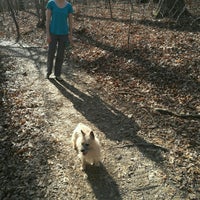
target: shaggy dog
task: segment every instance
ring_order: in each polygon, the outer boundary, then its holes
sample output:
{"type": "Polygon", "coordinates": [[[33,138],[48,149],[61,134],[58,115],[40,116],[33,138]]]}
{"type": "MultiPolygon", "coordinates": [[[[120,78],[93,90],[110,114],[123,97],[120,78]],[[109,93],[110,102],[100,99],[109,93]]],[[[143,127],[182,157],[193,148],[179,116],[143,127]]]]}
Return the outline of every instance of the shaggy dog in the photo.
{"type": "Polygon", "coordinates": [[[99,166],[100,162],[100,145],[99,141],[97,137],[94,133],[91,128],[81,123],[79,123],[73,132],[72,137],[72,141],[73,147],[77,152],[80,158],[82,163],[81,168],[81,170],[85,170],[86,166],[86,164],[90,164],[94,165],[99,166]]]}

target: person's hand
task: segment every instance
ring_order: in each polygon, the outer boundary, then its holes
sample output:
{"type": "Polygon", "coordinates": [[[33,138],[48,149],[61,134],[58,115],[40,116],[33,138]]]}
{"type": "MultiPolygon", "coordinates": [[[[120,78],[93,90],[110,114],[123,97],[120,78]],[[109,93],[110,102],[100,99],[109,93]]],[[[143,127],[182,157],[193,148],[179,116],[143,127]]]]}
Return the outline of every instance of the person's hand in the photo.
{"type": "Polygon", "coordinates": [[[51,37],[48,33],[47,35],[47,43],[50,44],[51,42],[51,37]]]}
{"type": "Polygon", "coordinates": [[[73,46],[73,42],[72,35],[70,33],[68,37],[69,37],[70,46],[73,46]]]}

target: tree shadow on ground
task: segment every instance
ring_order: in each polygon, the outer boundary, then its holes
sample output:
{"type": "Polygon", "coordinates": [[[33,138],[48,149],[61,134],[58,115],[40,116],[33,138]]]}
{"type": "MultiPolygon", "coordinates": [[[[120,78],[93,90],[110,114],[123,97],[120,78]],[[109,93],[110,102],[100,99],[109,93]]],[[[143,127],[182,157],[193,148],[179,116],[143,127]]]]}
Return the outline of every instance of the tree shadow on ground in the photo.
{"type": "MultiPolygon", "coordinates": [[[[131,21],[132,24],[140,24],[146,26],[150,26],[156,28],[172,30],[177,31],[183,32],[181,31],[194,32],[200,32],[200,28],[199,23],[192,23],[196,20],[189,20],[189,18],[184,22],[178,23],[175,21],[171,21],[164,19],[160,20],[153,18],[155,19],[143,19],[139,20],[135,19],[131,21]]],[[[130,19],[123,19],[106,17],[102,17],[85,15],[80,15],[77,17],[87,18],[91,20],[108,21],[114,22],[125,23],[129,24],[130,22],[130,19]]],[[[197,16],[196,18],[198,18],[197,16]]]]}
{"type": "Polygon", "coordinates": [[[191,19],[190,21],[188,20],[181,24],[177,23],[177,22],[162,20],[152,20],[144,19],[146,20],[142,19],[144,20],[139,20],[137,21],[138,23],[146,26],[150,26],[155,28],[166,29],[172,30],[174,31],[178,31],[182,32],[180,31],[195,32],[200,32],[200,26],[196,24],[192,24],[192,23],[191,19]]]}
{"type": "Polygon", "coordinates": [[[164,148],[160,147],[148,142],[137,134],[139,127],[137,123],[131,118],[129,118],[121,112],[113,107],[109,105],[98,97],[97,95],[93,94],[88,95],[82,92],[70,84],[65,81],[59,82],[53,79],[50,79],[51,83],[53,83],[60,91],[63,95],[73,103],[74,107],[78,111],[89,121],[95,125],[98,129],[104,133],[106,137],[114,141],[122,141],[127,140],[131,143],[126,147],[136,146],[143,155],[149,159],[157,163],[157,164],[161,164],[163,160],[162,153],[168,151],[164,148]]]}
{"type": "MultiPolygon", "coordinates": [[[[108,139],[118,142],[129,141],[129,143],[125,146],[128,148],[137,147],[140,152],[146,157],[157,164],[162,165],[163,158],[162,153],[168,151],[167,149],[160,147],[148,142],[138,135],[137,134],[138,129],[139,131],[139,126],[134,120],[129,118],[119,111],[106,103],[97,96],[98,95],[84,93],[72,85],[65,81],[57,81],[54,79],[49,79],[50,82],[56,86],[63,96],[69,100],[73,103],[75,109],[79,112],[89,121],[102,132],[103,132],[108,139]]],[[[87,166],[86,173],[88,177],[88,180],[92,188],[95,195],[98,200],[113,199],[121,200],[121,198],[117,183],[108,172],[105,166],[101,165],[101,167],[99,168],[92,166],[87,166]]]]}
{"type": "MultiPolygon", "coordinates": [[[[0,131],[0,182],[1,189],[0,192],[0,199],[37,199],[44,198],[46,191],[45,185],[48,185],[48,176],[50,169],[47,160],[51,155],[55,155],[56,152],[51,143],[47,138],[43,137],[39,138],[37,142],[33,143],[34,147],[29,147],[26,145],[33,142],[31,138],[32,133],[27,135],[26,137],[21,133],[24,136],[20,136],[19,131],[9,126],[11,125],[6,123],[7,121],[1,121],[0,125],[2,128],[0,131]]],[[[34,141],[37,139],[33,135],[34,141]]]]}
{"type": "MultiPolygon", "coordinates": [[[[21,127],[20,120],[22,120],[20,115],[22,108],[10,103],[10,98],[15,99],[20,92],[8,87],[7,78],[4,72],[8,70],[12,66],[3,65],[9,60],[10,62],[10,55],[4,54],[2,56],[0,51],[0,89],[2,85],[5,91],[0,90],[0,188],[0,199],[4,200],[9,199],[44,199],[46,192],[46,187],[48,184],[48,180],[50,172],[50,168],[47,159],[58,152],[57,151],[49,139],[44,136],[41,129],[38,127],[29,127],[29,125],[25,126],[26,128],[21,127]]],[[[26,110],[30,109],[27,113],[31,113],[31,108],[25,108],[26,110]]],[[[34,116],[29,116],[32,121],[34,116]]]]}
{"type": "Polygon", "coordinates": [[[38,46],[32,47],[34,46],[26,46],[22,44],[24,43],[18,43],[10,42],[9,44],[5,46],[0,44],[0,48],[2,48],[11,53],[10,55],[4,55],[1,57],[8,57],[17,58],[28,59],[32,61],[35,66],[38,70],[40,76],[44,76],[42,73],[41,66],[45,66],[46,68],[46,60],[41,59],[45,56],[46,58],[47,51],[45,48],[38,46]]]}
{"type": "MultiPolygon", "coordinates": [[[[130,79],[134,77],[143,80],[152,84],[162,93],[167,89],[172,89],[176,88],[179,94],[185,95],[186,89],[189,94],[196,96],[196,93],[199,92],[200,84],[196,77],[191,77],[191,73],[188,68],[188,62],[180,69],[176,67],[170,66],[169,64],[161,65],[158,60],[153,60],[148,57],[153,53],[150,50],[145,48],[145,46],[140,48],[132,48],[132,50],[125,49],[121,48],[117,48],[103,43],[96,40],[91,36],[86,34],[83,34],[78,36],[83,42],[88,44],[99,48],[108,52],[105,56],[99,58],[91,62],[89,61],[82,61],[82,67],[86,69],[89,74],[95,73],[104,73],[109,76],[114,77],[118,79],[122,78],[130,79]],[[128,68],[123,68],[119,61],[119,67],[116,61],[116,57],[120,59],[120,58],[124,58],[128,60],[133,60],[133,64],[128,68]],[[112,63],[115,63],[115,67],[113,67],[112,63]],[[109,71],[109,66],[111,66],[109,71]],[[184,90],[181,89],[184,88],[184,90]]],[[[193,60],[194,67],[198,65],[198,58],[193,60]]],[[[185,49],[190,49],[186,45],[185,49]]]]}
{"type": "Polygon", "coordinates": [[[96,197],[96,199],[101,200],[111,199],[114,200],[121,200],[122,198],[120,194],[118,186],[114,180],[109,174],[105,167],[102,165],[98,167],[88,165],[86,168],[87,179],[92,188],[94,193],[96,197]]]}

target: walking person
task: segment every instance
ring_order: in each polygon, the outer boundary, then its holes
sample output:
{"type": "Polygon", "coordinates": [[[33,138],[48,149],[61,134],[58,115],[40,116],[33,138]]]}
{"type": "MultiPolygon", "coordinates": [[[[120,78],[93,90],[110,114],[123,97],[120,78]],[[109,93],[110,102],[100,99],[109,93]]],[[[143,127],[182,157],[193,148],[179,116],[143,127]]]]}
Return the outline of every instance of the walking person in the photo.
{"type": "Polygon", "coordinates": [[[57,80],[60,81],[62,80],[61,76],[62,66],[64,59],[64,54],[66,47],[66,45],[70,43],[72,46],[72,18],[73,8],[71,4],[65,0],[49,0],[46,7],[47,8],[46,13],[46,27],[47,41],[49,46],[48,50],[47,67],[47,72],[46,79],[47,77],[48,79],[52,72],[54,66],[54,74],[57,80]],[[54,63],[54,59],[55,61],[55,66],[54,63]]]}

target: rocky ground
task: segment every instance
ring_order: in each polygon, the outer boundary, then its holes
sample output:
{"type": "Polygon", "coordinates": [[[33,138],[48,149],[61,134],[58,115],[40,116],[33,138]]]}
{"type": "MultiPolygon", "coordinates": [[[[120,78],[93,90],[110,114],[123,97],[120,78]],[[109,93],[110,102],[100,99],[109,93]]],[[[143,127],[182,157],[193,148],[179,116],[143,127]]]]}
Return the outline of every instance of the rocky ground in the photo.
{"type": "MultiPolygon", "coordinates": [[[[200,131],[199,114],[199,51],[197,47],[199,46],[198,32],[179,30],[158,28],[142,24],[133,24],[133,30],[138,30],[133,40],[134,50],[128,49],[123,42],[114,49],[115,37],[123,38],[119,31],[127,28],[126,23],[94,20],[87,21],[89,25],[85,27],[80,26],[80,18],[75,20],[76,26],[75,33],[76,39],[73,49],[67,52],[63,70],[63,82],[58,82],[53,77],[49,80],[45,80],[46,54],[46,46],[44,40],[44,33],[38,29],[31,31],[23,28],[23,42],[16,44],[6,35],[2,35],[0,45],[1,66],[0,71],[1,96],[0,119],[0,199],[85,199],[89,200],[96,199],[106,200],[111,199],[122,200],[153,199],[200,199],[199,129],[200,131]],[[91,126],[97,134],[101,142],[102,150],[102,163],[100,167],[88,166],[86,172],[80,171],[80,163],[70,141],[72,131],[80,121],[91,126]],[[108,28],[99,30],[107,37],[101,38],[97,29],[101,26],[108,28]],[[115,27],[114,32],[110,35],[109,27],[115,27]],[[175,40],[179,36],[179,41],[175,40]]],[[[26,28],[30,28],[27,24],[26,28]]]]}

